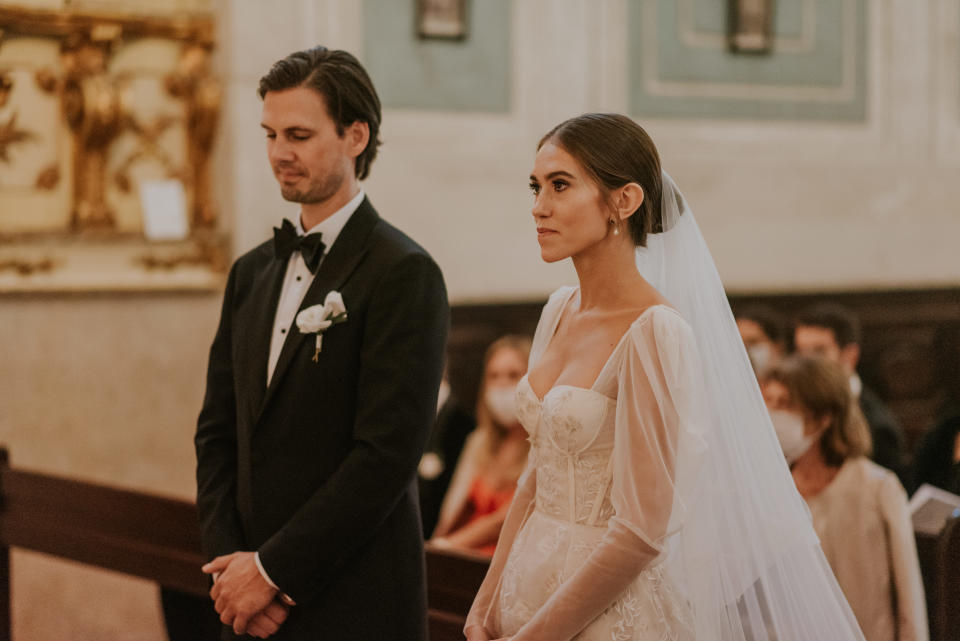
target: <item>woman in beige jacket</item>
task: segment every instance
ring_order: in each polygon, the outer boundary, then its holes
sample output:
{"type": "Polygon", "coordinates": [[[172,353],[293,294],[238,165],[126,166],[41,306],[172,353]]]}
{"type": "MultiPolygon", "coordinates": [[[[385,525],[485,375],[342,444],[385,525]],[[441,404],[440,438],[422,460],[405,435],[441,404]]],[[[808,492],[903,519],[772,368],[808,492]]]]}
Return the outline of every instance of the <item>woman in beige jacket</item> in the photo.
{"type": "Polygon", "coordinates": [[[928,630],[923,588],[906,494],[895,474],[867,459],[871,447],[869,429],[852,398],[847,377],[838,366],[820,357],[792,356],[769,371],[762,390],[798,491],[808,504],[824,552],[861,627],[867,641],[928,641],[928,630]]]}

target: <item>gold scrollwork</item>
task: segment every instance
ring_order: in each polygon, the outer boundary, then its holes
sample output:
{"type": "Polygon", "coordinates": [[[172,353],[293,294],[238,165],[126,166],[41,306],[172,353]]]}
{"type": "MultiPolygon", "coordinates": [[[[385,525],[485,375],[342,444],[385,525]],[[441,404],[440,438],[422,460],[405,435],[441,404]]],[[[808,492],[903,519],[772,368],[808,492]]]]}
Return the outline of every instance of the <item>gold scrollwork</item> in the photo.
{"type": "Polygon", "coordinates": [[[0,161],[10,163],[9,150],[12,146],[29,141],[36,138],[35,134],[26,130],[18,129],[16,124],[17,114],[15,111],[5,123],[0,123],[0,161]]]}
{"type": "Polygon", "coordinates": [[[153,122],[144,125],[131,115],[127,118],[125,128],[134,132],[139,140],[139,144],[120,164],[114,175],[114,182],[121,191],[128,193],[132,188],[132,182],[130,178],[130,169],[138,161],[144,158],[153,158],[159,161],[166,171],[169,177],[182,178],[183,172],[177,169],[173,161],[160,144],[160,138],[169,128],[181,120],[177,116],[166,115],[155,118],[153,122]]]}
{"type": "Polygon", "coordinates": [[[120,80],[106,72],[110,48],[117,35],[114,30],[104,30],[100,38],[75,38],[64,44],[62,59],[66,71],[62,90],[66,119],[76,139],[74,154],[74,179],[75,201],[70,222],[75,229],[95,227],[113,227],[114,215],[106,201],[105,178],[108,148],[121,131],[127,109],[124,103],[120,80]]]}
{"type": "Polygon", "coordinates": [[[40,172],[35,181],[36,188],[43,191],[50,191],[56,188],[60,180],[60,169],[55,163],[40,172]]]}
{"type": "Polygon", "coordinates": [[[160,270],[169,271],[181,266],[208,266],[217,271],[223,271],[227,261],[227,257],[222,247],[216,244],[207,242],[198,242],[195,250],[171,255],[160,255],[153,253],[148,253],[137,258],[136,262],[148,270],[160,270]]]}
{"type": "Polygon", "coordinates": [[[10,77],[8,72],[0,72],[0,108],[4,107],[7,103],[13,87],[13,79],[10,77]]]}
{"type": "Polygon", "coordinates": [[[60,90],[60,80],[53,71],[47,68],[43,68],[36,71],[34,75],[34,80],[39,88],[46,93],[53,94],[60,90]]]}
{"type": "Polygon", "coordinates": [[[209,160],[219,116],[222,93],[222,86],[210,73],[210,45],[193,43],[183,47],[178,69],[166,78],[167,92],[185,101],[187,113],[187,141],[188,163],[191,171],[188,182],[193,194],[192,222],[195,228],[210,228],[216,223],[216,212],[210,197],[211,184],[209,160]]]}
{"type": "Polygon", "coordinates": [[[36,191],[68,191],[69,205],[59,198],[46,198],[44,223],[24,230],[0,223],[0,247],[16,245],[17,253],[32,244],[22,255],[0,255],[0,291],[45,291],[126,288],[128,281],[146,289],[215,287],[228,265],[229,249],[225,234],[217,231],[217,213],[211,198],[210,158],[223,96],[221,84],[214,76],[210,62],[214,44],[214,23],[210,12],[151,15],[141,11],[101,11],[78,7],[66,0],[56,9],[16,8],[0,1],[0,47],[12,37],[40,38],[59,50],[59,60],[9,69],[5,64],[0,75],[0,137],[0,173],[9,162],[20,162],[18,153],[31,137],[52,135],[56,153],[71,154],[66,158],[44,158],[30,169],[36,191]],[[131,166],[144,159],[143,178],[156,177],[157,172],[182,181],[187,191],[191,224],[189,239],[173,242],[148,242],[122,207],[135,207],[135,197],[119,197],[115,187],[130,193],[136,173],[131,166]],[[31,100],[41,93],[58,101],[60,110],[29,113],[18,102],[24,90],[31,100]],[[145,67],[135,63],[142,50],[159,52],[145,67]],[[20,280],[17,276],[53,271],[50,277],[20,280]],[[140,104],[156,97],[157,79],[166,93],[160,101],[140,104]],[[121,280],[107,276],[115,267],[125,273],[121,280]],[[173,42],[175,49],[164,43],[140,43],[145,39],[173,42]],[[52,120],[38,125],[39,118],[52,120]],[[19,110],[19,121],[11,106],[19,110]]]}
{"type": "MultiPolygon", "coordinates": [[[[118,187],[130,189],[129,164],[146,155],[160,160],[169,176],[183,179],[191,199],[191,222],[194,229],[215,227],[217,214],[212,202],[209,161],[222,98],[222,86],[212,75],[210,65],[214,28],[210,15],[200,14],[170,17],[69,10],[41,10],[0,7],[0,36],[11,34],[58,38],[60,42],[62,73],[44,67],[34,72],[34,81],[43,92],[59,94],[65,119],[74,140],[72,169],[73,201],[70,220],[72,230],[115,228],[116,217],[106,199],[107,154],[121,133],[129,129],[141,139],[139,149],[123,163],[113,178],[118,187]],[[179,62],[165,80],[168,93],[184,102],[187,168],[175,168],[157,143],[157,126],[169,127],[169,121],[163,118],[153,123],[140,124],[134,119],[128,87],[129,77],[110,71],[110,61],[117,43],[145,37],[171,39],[184,43],[179,62]]],[[[0,144],[24,143],[23,132],[9,128],[0,123],[0,144]]],[[[0,71],[0,107],[10,91],[10,78],[0,71]]],[[[43,185],[53,182],[54,173],[44,173],[43,185]]]]}
{"type": "Polygon", "coordinates": [[[52,271],[56,264],[51,258],[45,258],[35,261],[16,259],[0,260],[0,272],[10,270],[15,271],[18,275],[27,276],[40,272],[47,272],[52,271]]]}

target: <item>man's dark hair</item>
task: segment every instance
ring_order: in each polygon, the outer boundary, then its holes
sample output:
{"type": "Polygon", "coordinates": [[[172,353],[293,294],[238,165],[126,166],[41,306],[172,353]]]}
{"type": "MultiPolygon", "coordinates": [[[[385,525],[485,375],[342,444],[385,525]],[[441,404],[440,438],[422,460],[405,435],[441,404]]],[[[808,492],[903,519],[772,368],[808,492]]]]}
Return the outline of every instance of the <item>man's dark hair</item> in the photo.
{"type": "Polygon", "coordinates": [[[347,51],[327,49],[321,45],[313,48],[293,53],[275,63],[259,82],[258,92],[261,99],[269,92],[302,87],[312,88],[323,97],[329,114],[336,126],[337,135],[343,136],[345,128],[358,121],[366,123],[369,128],[369,140],[365,149],[356,159],[355,170],[356,177],[362,180],[368,176],[370,167],[377,154],[381,116],[381,105],[370,77],[357,59],[347,51]]]}
{"type": "Polygon", "coordinates": [[[806,308],[797,316],[796,325],[819,327],[831,330],[839,347],[843,348],[851,344],[859,344],[861,339],[861,330],[860,321],[854,313],[843,305],[832,303],[819,303],[806,308]]]}
{"type": "Polygon", "coordinates": [[[758,324],[766,336],[774,343],[784,346],[788,344],[788,324],[783,316],[768,305],[760,303],[743,307],[734,314],[737,321],[742,319],[752,321],[758,324]]]}

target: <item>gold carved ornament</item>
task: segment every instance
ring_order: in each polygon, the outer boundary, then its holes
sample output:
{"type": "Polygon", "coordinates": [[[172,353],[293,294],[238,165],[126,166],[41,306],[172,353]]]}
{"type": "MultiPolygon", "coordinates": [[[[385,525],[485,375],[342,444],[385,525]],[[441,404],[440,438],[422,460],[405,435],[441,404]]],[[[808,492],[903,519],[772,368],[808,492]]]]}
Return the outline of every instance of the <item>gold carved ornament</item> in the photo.
{"type": "MultiPolygon", "coordinates": [[[[133,241],[117,230],[117,217],[107,199],[108,159],[120,134],[132,132],[136,146],[123,157],[118,167],[112,159],[114,184],[124,193],[132,190],[131,165],[147,157],[158,161],[167,177],[182,180],[188,195],[190,242],[148,245],[148,250],[133,259],[142,269],[168,271],[180,265],[209,267],[213,271],[224,271],[228,255],[222,234],[216,230],[217,211],[211,198],[210,160],[223,94],[220,83],[212,74],[210,60],[213,47],[213,21],[208,14],[161,16],[16,8],[0,7],[0,47],[5,36],[41,36],[59,41],[61,69],[44,68],[34,72],[34,80],[41,90],[58,96],[71,141],[72,197],[68,233],[97,231],[90,239],[114,238],[128,244],[133,241]],[[117,73],[110,68],[113,55],[124,41],[145,37],[179,41],[182,50],[175,66],[162,80],[166,92],[184,105],[182,113],[161,115],[148,120],[136,117],[130,86],[133,72],[117,73]],[[160,139],[172,126],[183,124],[185,167],[178,166],[160,139]]],[[[19,124],[16,112],[0,119],[0,164],[9,161],[9,149],[28,143],[37,136],[19,124]]],[[[0,272],[12,270],[24,276],[67,264],[59,258],[38,260],[0,258],[0,272]]],[[[42,168],[34,182],[37,190],[53,190],[62,178],[58,163],[42,168]]],[[[0,109],[6,104],[13,88],[13,80],[0,69],[0,109]]]]}

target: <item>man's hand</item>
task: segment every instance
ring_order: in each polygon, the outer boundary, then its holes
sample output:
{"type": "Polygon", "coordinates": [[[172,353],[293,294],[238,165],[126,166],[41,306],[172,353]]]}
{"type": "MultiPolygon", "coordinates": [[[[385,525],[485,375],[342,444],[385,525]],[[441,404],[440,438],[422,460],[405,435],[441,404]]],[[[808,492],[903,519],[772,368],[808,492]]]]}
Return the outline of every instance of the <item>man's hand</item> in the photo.
{"type": "Polygon", "coordinates": [[[287,618],[289,611],[289,606],[276,599],[261,612],[253,617],[247,627],[246,633],[252,636],[265,639],[275,633],[287,618]]]}
{"type": "Polygon", "coordinates": [[[277,590],[270,586],[260,573],[256,565],[253,552],[236,552],[229,555],[217,557],[202,567],[203,572],[210,574],[219,573],[210,594],[215,603],[215,608],[224,624],[231,626],[237,635],[245,634],[248,625],[254,617],[269,606],[277,594],[277,590]]]}

